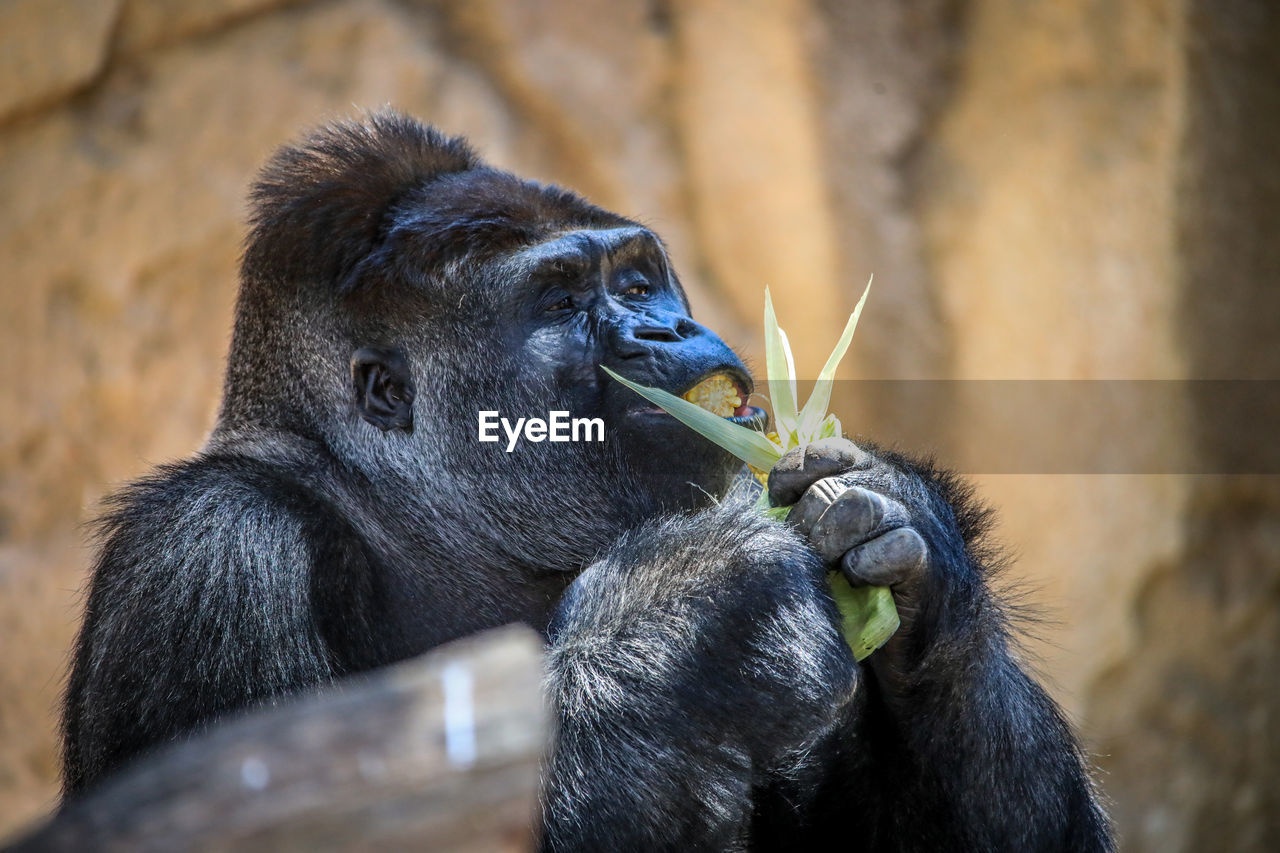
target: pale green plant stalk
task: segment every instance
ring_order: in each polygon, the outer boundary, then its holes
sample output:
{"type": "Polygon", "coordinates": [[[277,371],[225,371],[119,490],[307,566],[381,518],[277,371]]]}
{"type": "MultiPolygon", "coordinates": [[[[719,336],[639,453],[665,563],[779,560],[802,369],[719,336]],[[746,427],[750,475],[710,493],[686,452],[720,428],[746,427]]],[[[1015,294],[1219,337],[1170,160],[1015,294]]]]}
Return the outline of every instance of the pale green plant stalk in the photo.
{"type": "MultiPolygon", "coordinates": [[[[838,342],[819,375],[809,399],[801,409],[798,405],[795,365],[786,335],[778,324],[768,289],[765,293],[764,327],[769,394],[773,409],[775,432],[767,435],[729,421],[693,403],[662,390],[634,383],[603,367],[607,373],[712,442],[744,461],[764,485],[769,471],[786,451],[823,439],[843,435],[839,418],[827,412],[836,371],[850,344],[871,286],[869,281],[838,342]]],[[[843,635],[857,660],[862,660],[886,642],[897,629],[900,621],[888,587],[852,587],[840,572],[830,572],[831,592],[841,614],[843,635]]],[[[768,516],[781,520],[786,518],[791,508],[770,506],[767,488],[761,494],[757,507],[768,516]]]]}

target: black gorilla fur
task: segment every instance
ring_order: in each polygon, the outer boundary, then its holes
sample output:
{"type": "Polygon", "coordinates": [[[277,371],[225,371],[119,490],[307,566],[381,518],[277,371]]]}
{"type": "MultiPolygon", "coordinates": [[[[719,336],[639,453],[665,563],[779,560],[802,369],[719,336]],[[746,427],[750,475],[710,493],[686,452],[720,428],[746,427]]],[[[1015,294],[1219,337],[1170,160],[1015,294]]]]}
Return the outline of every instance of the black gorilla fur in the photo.
{"type": "Polygon", "coordinates": [[[542,846],[549,850],[769,849],[970,850],[1109,850],[1108,828],[1073,738],[1053,704],[1011,657],[1004,608],[989,589],[984,513],[955,478],[899,456],[837,442],[830,460],[791,465],[794,493],[869,520],[865,531],[766,522],[731,485],[740,465],[603,376],[599,364],[678,393],[717,372],[750,386],[742,364],[712,333],[695,323],[660,241],[644,228],[568,193],[485,167],[466,145],[391,112],[327,127],[275,155],[256,185],[222,411],[204,452],[128,487],[110,502],[66,695],[63,730],[66,796],[75,796],[141,752],[199,731],[224,714],[420,653],[455,637],[518,620],[546,633],[559,734],[546,771],[542,846]],[[840,637],[825,570],[893,583],[905,624],[886,648],[856,665],[840,637]],[[560,409],[607,420],[608,442],[522,445],[516,454],[475,440],[478,409],[525,415],[560,409]]]}

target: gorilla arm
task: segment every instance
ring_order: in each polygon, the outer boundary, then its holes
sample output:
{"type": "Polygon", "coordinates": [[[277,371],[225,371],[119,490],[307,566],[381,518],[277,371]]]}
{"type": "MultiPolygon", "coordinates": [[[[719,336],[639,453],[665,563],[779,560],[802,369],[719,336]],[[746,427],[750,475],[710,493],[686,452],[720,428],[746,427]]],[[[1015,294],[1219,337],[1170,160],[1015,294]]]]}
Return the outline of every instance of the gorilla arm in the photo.
{"type": "Polygon", "coordinates": [[[796,765],[813,742],[835,724],[840,709],[855,692],[857,670],[835,626],[835,614],[818,561],[794,534],[741,506],[722,505],[693,515],[667,517],[629,532],[607,557],[588,568],[570,588],[551,627],[551,692],[559,720],[558,740],[550,761],[544,793],[544,849],[549,850],[739,850],[752,831],[753,791],[770,769],[796,765]]]}
{"type": "Polygon", "coordinates": [[[853,584],[890,585],[903,622],[897,634],[868,660],[867,696],[847,728],[813,753],[827,777],[811,789],[810,825],[818,835],[848,833],[849,823],[838,818],[841,803],[856,803],[870,850],[1111,850],[1107,819],[1093,792],[1079,748],[1055,704],[1020,668],[1012,652],[1005,610],[987,586],[988,565],[995,557],[981,544],[990,517],[954,477],[892,454],[871,455],[844,439],[832,439],[789,453],[775,466],[769,482],[771,498],[776,504],[795,504],[791,517],[831,568],[839,568],[853,584]]]}

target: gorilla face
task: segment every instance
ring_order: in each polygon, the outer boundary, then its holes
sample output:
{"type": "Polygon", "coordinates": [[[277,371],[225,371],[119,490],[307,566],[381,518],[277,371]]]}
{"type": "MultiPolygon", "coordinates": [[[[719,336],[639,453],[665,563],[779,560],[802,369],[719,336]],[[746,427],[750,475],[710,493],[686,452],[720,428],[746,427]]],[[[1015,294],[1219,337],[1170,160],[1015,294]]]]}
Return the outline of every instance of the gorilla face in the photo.
{"type": "Polygon", "coordinates": [[[668,506],[692,506],[706,499],[703,493],[721,494],[742,464],[604,374],[601,365],[638,382],[682,395],[712,377],[725,377],[736,387],[739,404],[728,419],[759,428],[764,426],[764,411],[746,404],[753,383],[741,360],[715,334],[690,318],[685,297],[669,267],[660,241],[646,228],[622,225],[611,229],[573,229],[519,252],[509,261],[511,289],[505,325],[518,331],[520,359],[524,379],[551,389],[555,401],[576,416],[602,417],[629,464],[668,506]]]}

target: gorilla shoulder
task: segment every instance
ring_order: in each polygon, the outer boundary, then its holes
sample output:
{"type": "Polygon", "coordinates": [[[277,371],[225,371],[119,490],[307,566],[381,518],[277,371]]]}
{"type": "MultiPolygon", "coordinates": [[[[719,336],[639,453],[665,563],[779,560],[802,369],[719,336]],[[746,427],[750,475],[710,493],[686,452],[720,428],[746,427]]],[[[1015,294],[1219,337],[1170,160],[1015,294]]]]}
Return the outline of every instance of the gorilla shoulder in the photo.
{"type": "MultiPolygon", "coordinates": [[[[324,626],[313,603],[313,565],[336,541],[337,520],[317,501],[271,466],[244,457],[208,455],[161,469],[113,497],[99,531],[102,543],[89,592],[80,645],[95,650],[89,665],[75,668],[67,694],[84,710],[65,716],[67,766],[94,778],[136,752],[221,713],[331,678],[342,667],[323,642],[324,626]]],[[[68,790],[78,787],[78,779],[67,778],[68,790]]]]}

